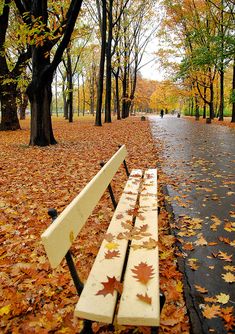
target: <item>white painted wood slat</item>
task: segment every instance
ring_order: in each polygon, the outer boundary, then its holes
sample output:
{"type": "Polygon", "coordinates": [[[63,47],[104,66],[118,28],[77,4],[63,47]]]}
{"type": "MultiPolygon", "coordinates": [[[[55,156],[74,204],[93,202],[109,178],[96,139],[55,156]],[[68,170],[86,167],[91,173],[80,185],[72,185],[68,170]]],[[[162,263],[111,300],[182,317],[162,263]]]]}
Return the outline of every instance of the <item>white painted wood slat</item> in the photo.
{"type": "Polygon", "coordinates": [[[99,251],[83,290],[75,309],[75,316],[95,321],[98,321],[106,323],[112,323],[116,305],[117,295],[116,290],[113,295],[109,294],[105,296],[101,295],[97,295],[97,292],[103,289],[103,286],[101,282],[106,282],[108,281],[107,277],[113,278],[114,276],[119,282],[121,277],[128,244],[128,240],[124,239],[117,239],[118,234],[127,230],[120,224],[128,221],[132,221],[132,216],[129,210],[134,209],[137,200],[138,190],[140,184],[142,173],[139,169],[131,172],[131,174],[117,207],[114,215],[110,223],[107,233],[111,233],[115,238],[112,243],[116,244],[115,250],[120,252],[120,256],[112,259],[105,259],[105,252],[106,254],[110,245],[106,240],[103,240],[99,251]]]}
{"type": "Polygon", "coordinates": [[[127,155],[126,147],[123,145],[96,175],[86,186],[80,193],[65,209],[51,225],[47,229],[41,236],[42,242],[44,246],[50,263],[52,268],[56,268],[59,264],[71,246],[71,245],[101,197],[121,164],[127,155]]]}
{"type": "MultiPolygon", "coordinates": [[[[160,318],[159,284],[159,266],[158,247],[151,249],[142,248],[135,250],[131,247],[124,279],[124,286],[117,316],[117,324],[143,326],[159,326],[160,318]],[[136,275],[131,271],[142,262],[145,263],[153,268],[153,276],[146,285],[138,281],[132,276],[136,275]],[[148,304],[138,299],[136,294],[141,294],[145,296],[146,293],[152,300],[151,305],[148,304]]],[[[140,198],[140,203],[141,219],[137,217],[135,224],[136,227],[140,227],[146,224],[149,226],[146,232],[151,233],[151,238],[158,241],[157,214],[157,174],[156,170],[148,170],[145,174],[144,182],[140,198]]],[[[140,240],[133,240],[131,244],[134,245],[143,245],[144,242],[148,242],[150,237],[146,236],[140,240]]]]}

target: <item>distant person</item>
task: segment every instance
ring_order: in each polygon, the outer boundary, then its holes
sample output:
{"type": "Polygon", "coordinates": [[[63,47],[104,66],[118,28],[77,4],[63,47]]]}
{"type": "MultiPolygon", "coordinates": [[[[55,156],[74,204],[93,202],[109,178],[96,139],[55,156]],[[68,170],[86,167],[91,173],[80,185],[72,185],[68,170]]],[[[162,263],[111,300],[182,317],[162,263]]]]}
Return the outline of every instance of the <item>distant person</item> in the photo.
{"type": "Polygon", "coordinates": [[[161,118],[163,118],[164,112],[163,108],[162,110],[161,108],[160,114],[161,118]]]}

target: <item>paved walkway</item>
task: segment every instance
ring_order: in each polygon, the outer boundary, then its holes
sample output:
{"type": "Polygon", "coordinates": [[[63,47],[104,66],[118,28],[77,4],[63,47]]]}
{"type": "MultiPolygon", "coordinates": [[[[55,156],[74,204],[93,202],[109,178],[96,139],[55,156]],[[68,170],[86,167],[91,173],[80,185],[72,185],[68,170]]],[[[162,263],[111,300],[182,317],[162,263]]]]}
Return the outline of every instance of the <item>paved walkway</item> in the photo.
{"type": "Polygon", "coordinates": [[[184,272],[186,302],[194,334],[211,333],[221,334],[226,333],[235,333],[235,329],[227,330],[231,325],[228,321],[232,312],[235,316],[235,167],[235,129],[212,124],[206,124],[166,115],[163,119],[154,115],[150,119],[153,136],[161,139],[164,143],[164,149],[162,167],[167,176],[168,200],[172,207],[175,219],[174,233],[179,240],[179,259],[180,269],[184,272]],[[202,312],[208,315],[211,319],[205,318],[202,312]],[[231,314],[227,319],[225,313],[231,314]]]}

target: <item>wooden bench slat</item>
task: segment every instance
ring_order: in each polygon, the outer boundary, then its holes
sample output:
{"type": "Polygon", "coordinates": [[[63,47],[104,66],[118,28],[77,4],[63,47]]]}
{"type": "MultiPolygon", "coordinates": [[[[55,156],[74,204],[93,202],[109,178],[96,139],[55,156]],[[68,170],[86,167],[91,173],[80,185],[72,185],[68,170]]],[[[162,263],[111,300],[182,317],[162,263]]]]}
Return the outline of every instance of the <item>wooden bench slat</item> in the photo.
{"type": "Polygon", "coordinates": [[[44,246],[50,263],[52,268],[56,268],[59,264],[67,252],[91,213],[111,181],[114,175],[125,158],[127,154],[126,147],[123,145],[96,175],[86,186],[80,193],[65,209],[51,225],[47,229],[41,236],[42,242],[44,246]]]}
{"type": "MultiPolygon", "coordinates": [[[[109,250],[106,248],[109,243],[105,240],[103,240],[99,251],[83,290],[75,309],[75,315],[79,317],[95,321],[98,321],[108,323],[112,323],[116,305],[117,295],[116,290],[113,295],[109,294],[105,296],[101,295],[96,295],[98,291],[103,289],[103,286],[101,282],[108,282],[107,276],[114,277],[119,281],[121,277],[127,248],[128,244],[128,240],[115,238],[112,242],[118,244],[116,250],[120,252],[120,257],[116,257],[112,259],[105,259],[105,254],[109,250]]],[[[126,211],[133,209],[137,200],[138,190],[140,184],[142,173],[140,170],[133,170],[128,180],[123,193],[120,199],[114,215],[110,223],[107,233],[110,233],[115,236],[122,232],[127,231],[120,223],[125,222],[128,220],[132,221],[132,217],[131,213],[126,211]]]]}
{"type": "MultiPolygon", "coordinates": [[[[135,250],[131,246],[124,279],[124,285],[118,312],[117,319],[118,324],[126,325],[147,326],[159,326],[160,316],[159,285],[159,272],[158,247],[151,249],[142,248],[135,250]],[[153,276],[146,285],[138,281],[134,276],[132,270],[142,262],[152,267],[154,273],[153,276]],[[153,299],[151,305],[150,305],[138,299],[137,294],[145,295],[146,294],[153,299]]],[[[145,174],[144,182],[140,196],[140,205],[141,219],[136,217],[135,227],[140,227],[146,224],[149,226],[146,232],[152,233],[151,234],[151,238],[158,241],[157,216],[157,174],[156,170],[148,170],[145,174]]],[[[150,237],[147,236],[140,240],[133,240],[131,245],[143,245],[143,242],[147,242],[150,237]]]]}

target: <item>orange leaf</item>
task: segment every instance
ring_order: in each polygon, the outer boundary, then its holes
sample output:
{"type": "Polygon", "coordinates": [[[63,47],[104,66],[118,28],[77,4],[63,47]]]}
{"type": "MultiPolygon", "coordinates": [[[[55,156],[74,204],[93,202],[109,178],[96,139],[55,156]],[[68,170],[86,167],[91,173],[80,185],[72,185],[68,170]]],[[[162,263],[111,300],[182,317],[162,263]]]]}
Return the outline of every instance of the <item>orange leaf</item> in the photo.
{"type": "Polygon", "coordinates": [[[141,262],[139,265],[134,267],[136,269],[131,269],[135,276],[132,276],[135,278],[140,282],[144,284],[147,284],[148,282],[152,277],[154,273],[153,270],[152,266],[147,265],[147,263],[145,263],[141,262]]]}
{"type": "Polygon", "coordinates": [[[95,294],[97,295],[101,295],[105,296],[110,293],[112,296],[114,292],[114,290],[120,291],[120,285],[121,283],[117,281],[115,277],[113,276],[112,278],[107,276],[108,280],[107,282],[101,282],[101,283],[104,287],[104,288],[100,290],[95,294]]]}
{"type": "Polygon", "coordinates": [[[234,255],[229,255],[225,252],[219,251],[218,256],[219,258],[227,262],[232,262],[232,256],[234,255]]]}
{"type": "Polygon", "coordinates": [[[111,251],[110,250],[106,253],[105,254],[105,259],[112,259],[116,257],[120,257],[120,252],[115,250],[111,251]]]}
{"type": "Polygon", "coordinates": [[[139,297],[137,298],[144,302],[150,305],[151,305],[152,301],[152,298],[147,295],[147,293],[144,294],[146,295],[138,294],[135,296],[139,297]]]}
{"type": "Polygon", "coordinates": [[[212,306],[206,305],[205,306],[205,307],[202,313],[205,318],[210,319],[214,318],[218,316],[220,312],[220,306],[218,305],[213,304],[212,306]]]}
{"type": "Polygon", "coordinates": [[[197,291],[202,293],[206,293],[209,291],[203,287],[202,287],[198,285],[194,285],[197,291]]]}

